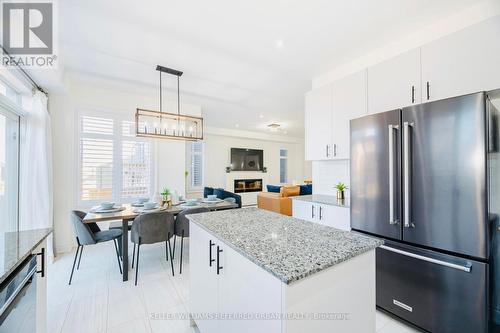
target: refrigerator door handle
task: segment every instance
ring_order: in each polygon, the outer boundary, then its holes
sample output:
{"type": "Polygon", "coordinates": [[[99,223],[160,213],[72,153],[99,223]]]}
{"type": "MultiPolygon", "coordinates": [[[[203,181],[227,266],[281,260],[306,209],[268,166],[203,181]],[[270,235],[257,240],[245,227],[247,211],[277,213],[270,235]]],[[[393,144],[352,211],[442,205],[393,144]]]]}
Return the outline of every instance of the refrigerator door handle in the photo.
{"type": "Polygon", "coordinates": [[[394,218],[394,160],[394,130],[396,130],[400,127],[398,125],[388,124],[389,138],[389,204],[390,208],[389,217],[389,224],[393,225],[399,223],[399,220],[394,218]]]}
{"type": "Polygon", "coordinates": [[[413,125],[413,123],[405,122],[403,124],[403,142],[404,156],[403,160],[404,174],[403,180],[404,192],[404,228],[412,228],[416,226],[411,222],[411,173],[410,168],[411,170],[410,133],[410,129],[413,125]]]}
{"type": "Polygon", "coordinates": [[[441,260],[435,259],[409,252],[390,247],[385,245],[381,245],[380,248],[389,251],[403,255],[413,258],[436,264],[470,273],[472,265],[470,263],[464,266],[465,265],[460,265],[441,260]]]}

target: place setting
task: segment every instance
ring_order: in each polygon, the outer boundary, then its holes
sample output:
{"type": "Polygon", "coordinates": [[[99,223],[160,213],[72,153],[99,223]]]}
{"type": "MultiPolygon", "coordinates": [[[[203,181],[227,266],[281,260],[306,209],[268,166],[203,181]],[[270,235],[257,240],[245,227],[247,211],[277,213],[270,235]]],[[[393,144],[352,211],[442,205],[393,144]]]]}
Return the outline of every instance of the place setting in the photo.
{"type": "Polygon", "coordinates": [[[141,203],[141,206],[133,206],[136,207],[133,211],[135,213],[148,213],[153,212],[166,210],[164,209],[167,209],[163,207],[156,202],[148,201],[141,203]]]}
{"type": "Polygon", "coordinates": [[[113,213],[125,210],[126,209],[125,207],[121,205],[117,205],[113,202],[102,202],[100,205],[92,207],[89,212],[96,213],[113,213]]]}

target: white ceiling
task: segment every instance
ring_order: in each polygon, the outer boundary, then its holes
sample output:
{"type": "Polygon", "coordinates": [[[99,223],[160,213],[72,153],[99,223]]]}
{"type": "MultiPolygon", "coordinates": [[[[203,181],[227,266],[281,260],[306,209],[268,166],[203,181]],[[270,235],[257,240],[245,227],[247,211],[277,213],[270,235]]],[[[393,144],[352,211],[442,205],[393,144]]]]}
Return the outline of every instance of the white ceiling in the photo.
{"type": "MultiPolygon", "coordinates": [[[[265,130],[265,125],[274,121],[282,124],[290,136],[301,136],[303,132],[303,94],[310,89],[312,77],[347,62],[395,39],[400,38],[453,13],[479,2],[480,0],[335,0],[187,0],[169,1],[151,0],[147,1],[127,0],[66,0],[58,2],[59,58],[65,69],[155,87],[158,81],[155,65],[159,64],[184,71],[181,81],[181,96],[185,102],[201,105],[207,126],[234,128],[238,123],[241,130],[265,130]]],[[[39,72],[34,74],[43,85],[54,86],[48,75],[39,72]]]]}

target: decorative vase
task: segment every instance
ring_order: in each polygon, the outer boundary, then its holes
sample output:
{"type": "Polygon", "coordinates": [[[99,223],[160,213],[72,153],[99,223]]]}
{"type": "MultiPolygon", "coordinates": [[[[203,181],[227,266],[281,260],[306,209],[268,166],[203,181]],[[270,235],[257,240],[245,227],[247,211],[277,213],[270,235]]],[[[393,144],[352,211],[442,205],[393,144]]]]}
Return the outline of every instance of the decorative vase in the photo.
{"type": "Polygon", "coordinates": [[[345,191],[337,191],[337,200],[344,200],[345,198],[345,191]]]}

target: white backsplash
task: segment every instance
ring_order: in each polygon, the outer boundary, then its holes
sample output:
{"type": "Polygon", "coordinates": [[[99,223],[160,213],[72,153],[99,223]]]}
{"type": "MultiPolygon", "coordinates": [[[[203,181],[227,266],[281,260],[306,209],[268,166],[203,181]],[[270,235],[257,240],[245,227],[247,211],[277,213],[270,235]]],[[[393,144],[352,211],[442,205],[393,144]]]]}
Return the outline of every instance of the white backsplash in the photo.
{"type": "MultiPolygon", "coordinates": [[[[349,165],[349,160],[338,160],[334,161],[312,161],[313,194],[319,194],[336,195],[336,191],[334,187],[338,182],[342,182],[350,186],[349,165]]],[[[346,194],[348,197],[350,194],[349,189],[346,194]]]]}

